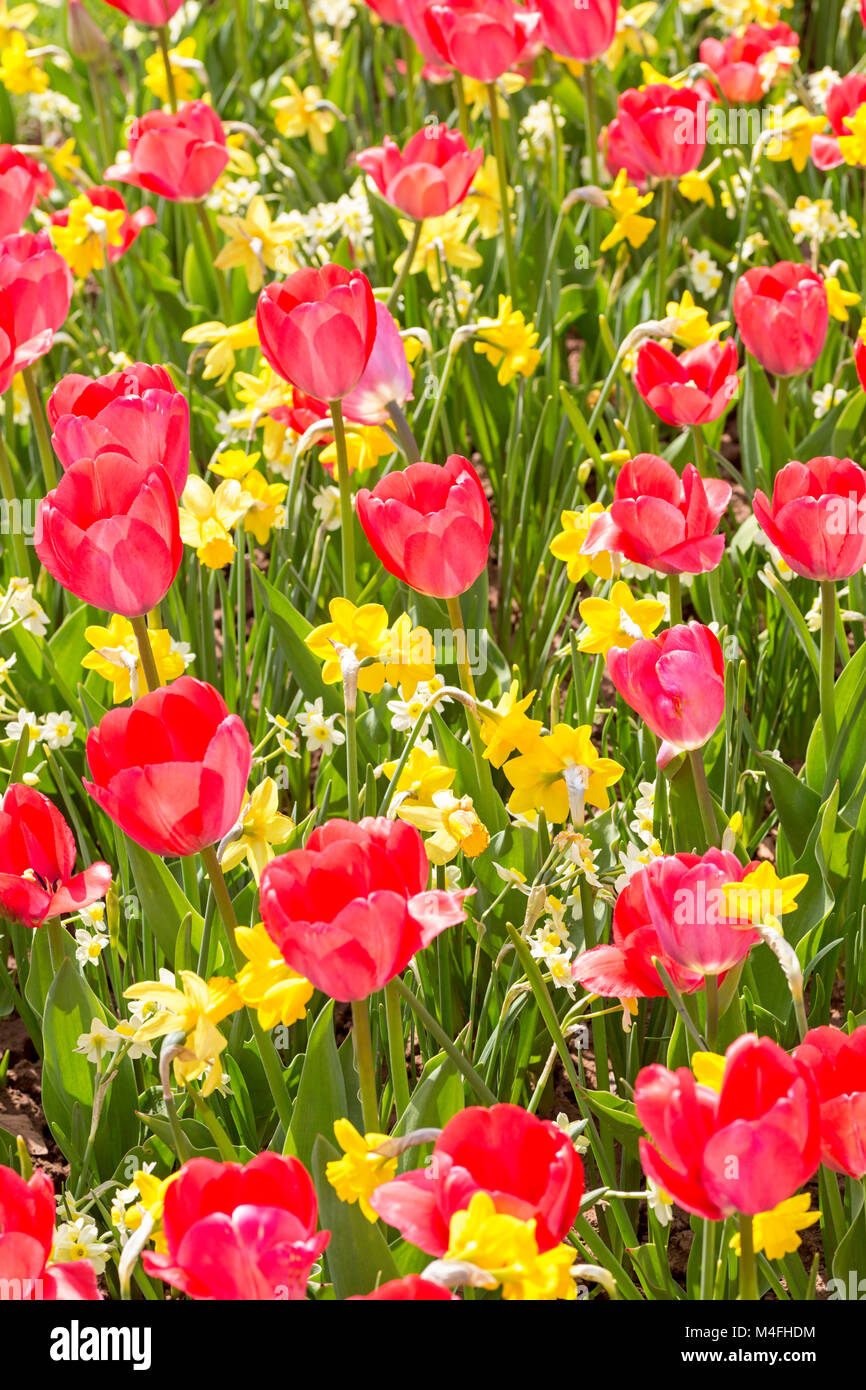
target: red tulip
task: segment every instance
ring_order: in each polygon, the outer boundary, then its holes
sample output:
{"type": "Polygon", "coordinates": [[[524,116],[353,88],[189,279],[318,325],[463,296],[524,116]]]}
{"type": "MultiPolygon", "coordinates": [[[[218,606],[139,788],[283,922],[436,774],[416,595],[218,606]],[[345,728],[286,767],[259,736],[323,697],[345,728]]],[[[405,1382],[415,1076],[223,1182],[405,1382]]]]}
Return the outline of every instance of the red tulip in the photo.
{"type": "Polygon", "coordinates": [[[17,370],[15,363],[16,346],[14,312],[8,291],[0,290],[0,396],[7,390],[17,370]]]}
{"type": "Polygon", "coordinates": [[[54,186],[54,181],[48,169],[10,144],[0,144],[0,238],[19,232],[34,206],[38,198],[46,196],[54,186]]]}
{"type": "Polygon", "coordinates": [[[761,940],[760,933],[742,923],[728,903],[723,885],[741,882],[745,875],[758,866],[750,863],[745,869],[733,853],[712,848],[700,857],[682,854],[667,856],[658,861],[659,866],[644,884],[647,909],[663,950],[684,969],[706,975],[720,975],[744,959],[761,940]]]}
{"type": "Polygon", "coordinates": [[[718,566],[724,549],[724,536],[714,534],[732,494],[731,485],[714,478],[702,479],[694,465],[686,464],[681,480],[672,466],[658,456],[642,453],[626,463],[616,478],[612,507],[592,524],[582,550],[589,555],[614,550],[631,562],[645,565],[663,574],[702,573],[718,566]]]}
{"type": "Polygon", "coordinates": [[[35,929],[49,918],[78,912],[105,897],[112,875],[109,864],[97,861],[75,875],[76,846],[73,835],[63,816],[48,798],[35,789],[19,783],[11,783],[0,803],[0,916],[35,929]]]}
{"type": "Polygon", "coordinates": [[[160,27],[166,25],[182,6],[185,0],[106,0],[107,3],[133,20],[154,27],[160,27]]]}
{"type": "Polygon", "coordinates": [[[392,139],[386,135],[383,145],[362,150],[357,156],[357,162],[372,179],[384,200],[414,220],[442,216],[464,199],[483,160],[483,149],[470,150],[460,132],[451,130],[443,124],[424,127],[409,140],[402,152],[392,139]]]}
{"type": "MultiPolygon", "coordinates": [[[[572,975],[587,991],[603,997],[633,998],[665,996],[667,990],[653,962],[657,957],[679,993],[691,993],[703,986],[704,978],[701,972],[684,968],[662,946],[655,928],[647,901],[646,884],[659,874],[664,861],[660,856],[635,872],[617,898],[612,921],[612,944],[600,945],[581,952],[572,963],[572,975]]],[[[700,862],[698,855],[682,855],[676,858],[693,866],[700,862]]]]}
{"type": "Polygon", "coordinates": [[[303,1300],[311,1270],[329,1242],[329,1232],[317,1231],[318,1212],[315,1189],[306,1168],[296,1159],[265,1151],[244,1165],[196,1157],[186,1162],[166,1191],[163,1219],[166,1253],[147,1251],[142,1256],[144,1271],[197,1300],[303,1300]]]}
{"type": "Polygon", "coordinates": [[[418,592],[441,598],[455,597],[468,589],[486,567],[493,522],[481,482],[468,460],[458,455],[451,455],[443,466],[422,462],[384,476],[372,490],[361,489],[357,496],[357,515],[371,546],[387,570],[418,592]]]}
{"type": "Polygon", "coordinates": [[[646,340],[638,352],[634,380],[640,395],[662,421],[680,427],[706,424],[719,418],[735,396],[739,383],[737,372],[737,347],[732,339],[723,342],[712,340],[684,352],[679,357],[656,341],[646,340]]]}
{"type": "Polygon", "coordinates": [[[638,1117],[651,1138],[639,1141],[643,1170],[687,1211],[716,1221],[738,1212],[754,1214],[770,1210],[791,1196],[817,1169],[820,1151],[820,1128],[817,1092],[806,1067],[788,1056],[776,1042],[746,1033],[728,1048],[721,1094],[697,1082],[687,1067],[671,1071],[657,1064],[643,1068],[636,1078],[635,1101],[638,1117]]]}
{"type": "Polygon", "coordinates": [[[298,270],[286,280],[267,285],[258,299],[257,324],[263,355],[277,374],[304,392],[325,402],[344,398],[358,385],[373,349],[376,333],[376,307],[369,281],[363,273],[331,264],[322,268],[298,270]]]}
{"type": "Polygon", "coordinates": [[[866,1176],[866,1026],[860,1026],[849,1035],[836,1027],[822,1026],[808,1031],[793,1056],[807,1067],[815,1083],[820,1103],[822,1162],[835,1172],[845,1173],[858,1180],[866,1176]]]}
{"type": "Polygon", "coordinates": [[[64,470],[83,457],[96,458],[101,452],[128,453],[137,463],[151,467],[162,464],[170,478],[176,495],[179,499],[188,478],[190,447],[189,409],[185,396],[177,390],[166,368],[136,362],[127,368],[95,378],[76,373],[65,376],[55,388],[47,404],[47,414],[53,429],[52,444],[64,470]]]}
{"type": "Polygon", "coordinates": [[[423,17],[429,39],[440,58],[465,76],[488,83],[496,80],[526,57],[538,35],[540,16],[508,0],[447,0],[446,4],[433,0],[427,6],[423,17]]]}
{"type": "MultiPolygon", "coordinates": [[[[324,402],[293,387],[290,392],[292,404],[274,407],[269,413],[271,418],[286,425],[297,435],[303,435],[308,428],[319,422],[330,418],[329,409],[324,402]]],[[[332,442],[332,435],[319,435],[317,441],[323,444],[332,442]]]]}
{"type": "Polygon", "coordinates": [[[711,69],[723,96],[730,104],[758,102],[772,84],[776,75],[783,75],[790,70],[791,62],[776,61],[772,77],[764,75],[760,62],[776,49],[798,49],[800,36],[785,23],[780,22],[768,27],[753,23],[748,24],[741,35],[733,35],[724,40],[709,38],[702,41],[699,50],[700,61],[711,69]]]}
{"type": "Polygon", "coordinates": [[[623,165],[631,175],[633,169],[640,170],[645,178],[675,179],[697,168],[704,154],[707,135],[707,102],[703,96],[690,88],[675,88],[667,84],[649,84],[641,90],[629,89],[619,95],[617,114],[608,128],[608,145],[615,148],[629,148],[629,163],[623,165]]]}
{"type": "Polygon", "coordinates": [[[853,577],[866,563],[866,472],[849,458],[822,457],[803,463],[794,460],[783,467],[774,480],[772,503],[761,490],[756,491],[753,504],[755,515],[761,528],[795,573],[818,582],[853,577]]]}
{"type": "Polygon", "coordinates": [[[866,341],[858,335],[854,345],[854,359],[855,367],[859,381],[864,390],[866,390],[866,341]]]}
{"type": "Polygon", "coordinates": [[[113,165],[105,171],[105,179],[123,181],[159,195],[171,201],[199,201],[209,193],[227,165],[229,158],[223,126],[213,108],[203,101],[192,101],[181,105],[176,113],[155,109],[135,120],[128,142],[129,162],[113,165]]]}
{"type": "Polygon", "coordinates": [[[158,464],[137,463],[126,453],[105,450],[94,459],[85,457],[70,465],[56,487],[39,503],[35,548],[40,561],[57,582],[86,603],[129,617],[145,614],[164,598],[176,575],[182,556],[177,500],[169,473],[158,464]]]}
{"type": "Polygon", "coordinates": [[[851,134],[845,123],[846,117],[853,116],[861,105],[866,104],[866,73],[851,73],[833,86],[827,95],[826,114],[833,130],[833,135],[816,134],[812,136],[811,157],[815,166],[824,172],[846,163],[839,144],[839,137],[851,134]]]}
{"type": "Polygon", "coordinates": [[[662,767],[678,752],[702,747],[716,729],[724,713],[724,660],[718,639],[710,628],[696,622],[671,627],[652,639],[639,639],[628,649],[612,647],[607,654],[608,671],[615,687],[626,702],[662,741],[657,763],[662,767]]]}
{"type": "Polygon", "coordinates": [[[734,317],[745,347],[768,372],[785,377],[805,372],[814,365],[822,351],[828,326],[828,302],[824,281],[818,273],[804,264],[782,261],[770,267],[759,267],[746,271],[737,281],[733,301],[734,317]]]}
{"type": "Polygon", "coordinates": [[[53,249],[48,231],[36,233],[22,233],[4,238],[0,243],[0,295],[5,290],[13,318],[15,349],[13,368],[16,373],[31,364],[50,350],[56,331],[63,325],[69,310],[73,286],[72,274],[64,259],[53,249]]]}
{"type": "Polygon", "coordinates": [[[252,750],[246,729],[238,716],[230,714],[220,694],[206,683],[184,675],[170,684],[144,695],[130,707],[110,710],[88,734],[86,749],[92,782],[84,781],[85,788],[108,816],[138,844],[159,855],[189,855],[220,841],[237,822],[251,766],[252,750]]]}
{"type": "Polygon", "coordinates": [[[447,928],[465,919],[462,903],[470,890],[450,892],[427,889],[429,866],[421,834],[406,822],[366,817],[357,823],[337,819],[315,829],[302,850],[293,850],[274,859],[263,870],[260,887],[260,910],[267,931],[289,965],[331,997],[344,1001],[363,999],[402,972],[416,953],[447,928]]]}
{"type": "Polygon", "coordinates": [[[441,55],[433,43],[426,27],[425,16],[431,0],[396,0],[399,16],[399,21],[406,29],[425,61],[422,77],[427,81],[449,81],[452,75],[450,67],[443,65],[441,55]]]}
{"type": "Polygon", "coordinates": [[[391,25],[397,25],[401,23],[400,0],[364,0],[368,7],[385,23],[391,25]]]}
{"type": "Polygon", "coordinates": [[[436,1140],[430,1165],[408,1171],[375,1189],[369,1202],[383,1220],[398,1229],[406,1241],[439,1258],[447,1251],[451,1216],[468,1207],[473,1195],[480,1190],[489,1194],[499,1212],[524,1221],[534,1220],[539,1251],[547,1251],[561,1242],[569,1232],[578,1212],[584,1186],[583,1167],[568,1136],[550,1121],[541,1120],[514,1104],[495,1104],[490,1108],[468,1107],[449,1120],[436,1140]]]}
{"type": "MultiPolygon", "coordinates": [[[[106,258],[109,263],[114,263],[125,254],[144,228],[156,223],[156,214],[152,208],[144,207],[133,214],[129,214],[125,201],[118,191],[106,186],[96,186],[86,189],[86,196],[92,206],[112,211],[123,211],[124,220],[120,228],[121,241],[115,245],[107,245],[105,249],[106,258]]],[[[51,214],[51,224],[63,227],[68,224],[69,212],[68,208],[51,214]]]]}
{"type": "Polygon", "coordinates": [[[593,61],[609,49],[615,36],[619,0],[530,0],[530,7],[542,16],[539,36],[547,47],[554,53],[582,63],[593,61]]]}
{"type": "Polygon", "coordinates": [[[357,386],[343,400],[343,411],[346,419],[365,425],[383,425],[391,420],[386,406],[393,401],[401,408],[412,395],[412,378],[398,325],[384,304],[376,302],[376,333],[373,349],[357,386]]]}
{"type": "Polygon", "coordinates": [[[9,1167],[0,1166],[0,1287],[5,1298],[17,1301],[96,1301],[101,1298],[93,1265],[86,1259],[49,1264],[55,1229],[55,1202],[52,1181],[43,1173],[37,1171],[26,1181],[9,1167]]]}
{"type": "Polygon", "coordinates": [[[352,1296],[346,1301],[458,1301],[453,1293],[446,1287],[417,1275],[408,1275],[401,1278],[386,1282],[369,1294],[352,1296]]]}

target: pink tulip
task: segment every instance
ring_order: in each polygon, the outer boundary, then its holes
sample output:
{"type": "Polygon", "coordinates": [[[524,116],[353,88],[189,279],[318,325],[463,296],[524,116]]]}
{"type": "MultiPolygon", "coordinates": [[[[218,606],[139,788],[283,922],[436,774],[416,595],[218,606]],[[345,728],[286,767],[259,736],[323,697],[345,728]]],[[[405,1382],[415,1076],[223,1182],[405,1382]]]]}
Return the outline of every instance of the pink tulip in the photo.
{"type": "Polygon", "coordinates": [[[541,15],[540,39],[552,52],[582,63],[591,62],[605,53],[612,44],[616,29],[619,0],[530,0],[530,7],[541,15]]]}
{"type": "Polygon", "coordinates": [[[439,57],[463,75],[485,83],[493,82],[524,59],[538,33],[540,16],[508,0],[448,0],[445,4],[432,0],[423,16],[429,38],[439,57]]]}
{"type": "Polygon", "coordinates": [[[813,1078],[819,1095],[821,1124],[822,1162],[833,1171],[847,1174],[858,1181],[866,1177],[866,1026],[860,1025],[849,1034],[836,1027],[820,1026],[809,1030],[792,1056],[807,1067],[813,1078]]]}
{"type": "Polygon", "coordinates": [[[53,248],[49,233],[43,231],[38,233],[23,233],[9,236],[0,241],[0,295],[5,290],[13,319],[15,347],[13,370],[17,373],[51,350],[55,334],[65,321],[69,310],[73,286],[72,274],[66,262],[53,248]]]}
{"type": "Polygon", "coordinates": [[[719,975],[743,960],[761,939],[758,932],[740,923],[723,890],[725,884],[740,882],[757,864],[751,864],[744,868],[734,854],[713,848],[699,858],[693,855],[677,854],[654,861],[657,867],[644,883],[647,910],[663,951],[683,969],[705,975],[719,975]]]}
{"type": "Polygon", "coordinates": [[[384,199],[395,208],[416,220],[442,216],[465,198],[484,157],[482,149],[470,150],[459,132],[440,124],[425,127],[410,139],[402,152],[394,141],[386,136],[383,145],[360,151],[356,161],[370,176],[384,199]]]}
{"type": "Polygon", "coordinates": [[[826,289],[822,277],[805,264],[783,261],[769,267],[757,267],[747,271],[737,281],[733,302],[734,317],[745,347],[769,373],[785,377],[804,373],[815,364],[823,348],[829,319],[826,289]]]}
{"type": "Polygon", "coordinates": [[[373,349],[377,328],[376,306],[369,281],[363,273],[331,264],[320,268],[299,270],[282,282],[270,283],[260,294],[257,310],[257,324],[263,355],[280,377],[317,399],[328,402],[344,398],[358,386],[373,349]]]}
{"type": "Polygon", "coordinates": [[[617,150],[628,150],[628,162],[623,165],[632,177],[632,170],[640,171],[645,178],[677,179],[697,168],[703,158],[707,136],[707,101],[697,91],[659,83],[649,85],[641,90],[628,89],[619,95],[616,118],[608,126],[608,147],[617,150]]]}
{"type": "Polygon", "coordinates": [[[384,304],[376,302],[376,335],[372,351],[358,385],[343,399],[343,410],[347,419],[365,425],[383,425],[389,421],[388,404],[394,402],[401,407],[411,398],[412,378],[398,325],[384,304]]]}
{"type": "Polygon", "coordinates": [[[718,639],[710,628],[696,622],[671,627],[652,639],[639,639],[628,649],[612,647],[607,655],[608,671],[619,694],[662,741],[658,756],[658,766],[664,766],[677,752],[701,748],[716,729],[724,713],[724,660],[718,639]]]}
{"type": "Polygon", "coordinates": [[[772,503],[760,489],[755,494],[753,506],[759,525],[795,573],[818,582],[853,577],[866,563],[866,472],[849,458],[822,457],[803,463],[794,460],[780,470],[774,481],[772,503]]]}
{"type": "Polygon", "coordinates": [[[164,27],[181,7],[185,0],[105,0],[111,7],[118,10],[136,22],[154,27],[164,27]]]}
{"type": "Polygon", "coordinates": [[[817,134],[812,136],[811,159],[818,169],[826,171],[845,164],[838,137],[850,135],[850,130],[845,124],[845,118],[854,115],[860,106],[866,103],[866,73],[851,73],[833,86],[828,93],[826,104],[826,114],[833,130],[833,135],[817,134]]]}
{"type": "Polygon", "coordinates": [[[13,146],[0,143],[0,238],[19,232],[34,206],[38,198],[46,196],[54,186],[54,181],[48,169],[13,146]]]}
{"type": "Polygon", "coordinates": [[[126,182],[173,201],[199,201],[209,193],[227,165],[229,157],[223,125],[213,108],[203,101],[193,101],[181,105],[176,113],[155,109],[136,119],[128,141],[129,162],[113,165],[105,172],[105,179],[126,182]]]}
{"type": "MultiPolygon", "coordinates": [[[[748,24],[741,35],[733,35],[724,40],[709,38],[702,41],[699,50],[700,60],[711,69],[723,96],[731,104],[758,102],[776,79],[765,75],[760,62],[777,49],[798,49],[800,37],[784,22],[768,27],[754,23],[748,24]]],[[[773,68],[776,76],[780,76],[790,70],[790,62],[777,61],[773,68]]]]}
{"type": "Polygon", "coordinates": [[[684,427],[705,424],[720,418],[735,395],[739,385],[736,344],[730,338],[723,343],[713,339],[678,356],[654,340],[645,341],[638,352],[634,381],[641,396],[660,419],[669,424],[684,427]]]}

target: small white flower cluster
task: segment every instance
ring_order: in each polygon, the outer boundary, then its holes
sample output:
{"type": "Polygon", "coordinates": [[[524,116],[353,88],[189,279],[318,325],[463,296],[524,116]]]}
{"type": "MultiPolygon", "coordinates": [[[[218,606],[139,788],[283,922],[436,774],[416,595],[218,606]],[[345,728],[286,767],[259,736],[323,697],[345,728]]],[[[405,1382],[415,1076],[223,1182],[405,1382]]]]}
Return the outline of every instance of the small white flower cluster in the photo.
{"type": "MultiPolygon", "coordinates": [[[[527,160],[533,156],[546,155],[553,151],[555,136],[553,107],[549,101],[543,100],[531,105],[520,125],[520,133],[522,137],[519,147],[520,159],[527,160]]],[[[556,118],[556,127],[561,129],[565,124],[565,118],[557,111],[556,118]]]]}
{"type": "Polygon", "coordinates": [[[243,215],[252,199],[261,192],[261,183],[244,177],[240,176],[233,179],[220,179],[206,199],[207,206],[218,215],[233,216],[243,215]]]}
{"type": "Polygon", "coordinates": [[[840,74],[828,65],[816,72],[809,74],[806,78],[807,89],[813,105],[820,111],[825,111],[827,98],[830,92],[840,80],[840,74]]]}
{"type": "Polygon", "coordinates": [[[715,294],[721,286],[722,280],[722,273],[716,261],[704,251],[689,247],[687,251],[689,275],[696,292],[702,298],[708,298],[715,294]]]}
{"type": "Polygon", "coordinates": [[[296,716],[296,722],[305,741],[308,751],[319,751],[324,755],[330,754],[335,746],[342,745],[345,741],[345,735],[336,727],[338,715],[324,715],[322,697],[318,697],[314,702],[304,702],[304,710],[296,716]]]}
{"type": "Polygon", "coordinates": [[[799,244],[805,241],[816,244],[859,235],[856,222],[845,212],[837,213],[829,199],[810,200],[807,196],[799,196],[787,214],[787,220],[794,236],[795,243],[799,244]]]}
{"type": "Polygon", "coordinates": [[[46,130],[61,130],[64,125],[76,125],[82,121],[82,109],[60,92],[49,87],[45,92],[27,94],[27,115],[32,120],[38,122],[44,134],[46,130]]]}
{"type": "Polygon", "coordinates": [[[640,795],[635,805],[634,816],[628,825],[628,830],[639,843],[627,843],[625,850],[620,852],[619,858],[623,873],[614,881],[614,889],[620,893],[636,872],[661,854],[662,850],[654,832],[655,802],[655,783],[642,780],[638,785],[640,795]]]}
{"type": "Polygon", "coordinates": [[[34,637],[41,638],[47,634],[48,616],[34,596],[32,583],[20,577],[13,577],[5,593],[0,598],[0,632],[19,624],[34,637]]]}
{"type": "Polygon", "coordinates": [[[835,385],[831,382],[816,390],[812,393],[813,413],[816,420],[823,418],[833,407],[847,398],[848,392],[844,389],[835,385]]]}
{"type": "Polygon", "coordinates": [[[37,743],[43,744],[53,751],[68,746],[72,743],[78,726],[70,711],[66,710],[50,713],[41,718],[31,711],[21,708],[12,720],[7,721],[5,728],[5,739],[17,743],[26,729],[29,730],[30,747],[37,743]]]}
{"type": "Polygon", "coordinates": [[[546,968],[551,983],[565,990],[570,997],[574,998],[575,984],[571,969],[573,949],[564,920],[565,908],[555,897],[548,896],[546,902],[546,915],[531,937],[529,943],[531,955],[546,968]]]}

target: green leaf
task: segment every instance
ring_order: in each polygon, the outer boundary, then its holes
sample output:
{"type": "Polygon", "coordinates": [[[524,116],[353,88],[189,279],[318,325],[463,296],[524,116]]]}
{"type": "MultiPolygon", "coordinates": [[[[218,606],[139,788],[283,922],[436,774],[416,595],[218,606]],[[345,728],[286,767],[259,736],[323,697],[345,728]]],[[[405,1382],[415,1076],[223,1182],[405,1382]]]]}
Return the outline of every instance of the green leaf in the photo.
{"type": "Polygon", "coordinates": [[[353,1295],[369,1293],[381,1283],[399,1277],[399,1272],[378,1224],[369,1222],[358,1205],[342,1202],[326,1178],[326,1163],[340,1158],[338,1150],[321,1135],[314,1144],[311,1167],[319,1201],[321,1226],[331,1232],[326,1254],[327,1263],[337,1300],[343,1300],[353,1295]]]}
{"type": "Polygon", "coordinates": [[[333,1018],[334,1002],[330,1000],[317,1018],[311,1033],[302,1071],[289,1134],[284,1151],[295,1154],[306,1166],[310,1165],[316,1140],[321,1136],[332,1138],[334,1121],[347,1115],[347,1098],[342,1067],[335,1040],[333,1018]]]}
{"type": "Polygon", "coordinates": [[[170,870],[161,858],[146,851],[132,840],[127,841],[127,850],[130,866],[141,903],[142,915],[168,961],[174,965],[179,934],[185,918],[191,917],[190,939],[194,947],[200,946],[204,920],[191,906],[170,870]]]}

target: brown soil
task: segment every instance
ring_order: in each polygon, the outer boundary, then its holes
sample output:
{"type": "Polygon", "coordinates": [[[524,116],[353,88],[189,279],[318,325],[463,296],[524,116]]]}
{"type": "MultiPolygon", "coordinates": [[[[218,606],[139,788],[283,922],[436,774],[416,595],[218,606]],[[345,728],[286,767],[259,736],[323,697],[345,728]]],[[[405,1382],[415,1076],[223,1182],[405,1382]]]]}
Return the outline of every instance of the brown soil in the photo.
{"type": "Polygon", "coordinates": [[[35,1166],[43,1170],[57,1183],[68,1176],[69,1168],[48,1129],[41,1106],[41,1064],[22,1023],[16,1017],[0,1021],[0,1058],[8,1052],[10,1059],[5,1086],[0,1089],[0,1127],[15,1137],[20,1136],[25,1143],[35,1166]]]}

